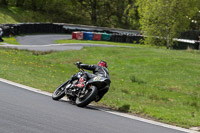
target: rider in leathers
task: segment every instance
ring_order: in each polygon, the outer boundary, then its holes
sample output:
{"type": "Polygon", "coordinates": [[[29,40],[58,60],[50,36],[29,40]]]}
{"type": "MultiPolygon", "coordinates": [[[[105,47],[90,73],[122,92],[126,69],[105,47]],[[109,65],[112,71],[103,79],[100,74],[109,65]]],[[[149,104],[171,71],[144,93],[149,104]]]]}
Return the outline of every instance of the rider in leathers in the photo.
{"type": "MultiPolygon", "coordinates": [[[[91,65],[83,64],[80,62],[78,62],[76,63],[78,68],[84,69],[88,70],[93,71],[93,74],[86,72],[85,73],[82,77],[79,78],[79,83],[76,85],[75,86],[79,88],[83,88],[85,85],[86,81],[97,76],[105,77],[106,78],[110,79],[109,74],[107,67],[107,63],[104,61],[99,61],[97,65],[91,65]]],[[[100,100],[105,94],[108,90],[110,88],[107,88],[103,90],[98,93],[99,94],[96,99],[95,101],[97,102],[100,101],[100,100]]],[[[77,75],[74,75],[72,78],[75,79],[73,78],[77,78],[77,75]]]]}

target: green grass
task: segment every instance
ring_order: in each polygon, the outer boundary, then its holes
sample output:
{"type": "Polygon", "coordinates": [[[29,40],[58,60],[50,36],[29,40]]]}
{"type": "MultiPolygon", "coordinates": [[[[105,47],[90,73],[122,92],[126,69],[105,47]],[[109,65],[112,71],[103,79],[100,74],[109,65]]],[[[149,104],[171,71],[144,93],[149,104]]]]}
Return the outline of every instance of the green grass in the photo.
{"type": "Polygon", "coordinates": [[[14,36],[10,37],[3,37],[4,42],[0,42],[0,45],[4,43],[18,45],[20,45],[18,41],[16,40],[14,36]]]}
{"type": "Polygon", "coordinates": [[[95,44],[100,44],[111,45],[126,46],[130,46],[139,47],[137,46],[142,47],[153,47],[148,45],[144,45],[129,43],[123,43],[115,42],[105,41],[101,41],[87,40],[57,40],[53,42],[60,44],[69,43],[80,43],[95,44]]]}
{"type": "Polygon", "coordinates": [[[112,81],[111,86],[109,91],[98,105],[105,105],[109,107],[123,111],[141,115],[141,116],[148,117],[164,122],[184,127],[200,126],[200,53],[197,51],[176,51],[163,49],[149,48],[112,48],[92,47],[88,47],[78,51],[72,50],[60,52],[33,52],[5,49],[0,49],[0,77],[50,92],[53,92],[56,87],[76,73],[78,69],[72,64],[77,61],[81,61],[88,64],[96,64],[99,60],[103,59],[107,61],[109,66],[110,76],[112,81]]]}
{"type": "Polygon", "coordinates": [[[35,12],[30,10],[25,10],[21,8],[17,7],[8,7],[0,6],[0,24],[12,23],[27,22],[49,22],[51,21],[51,17],[46,14],[45,15],[39,12],[35,12]]]}

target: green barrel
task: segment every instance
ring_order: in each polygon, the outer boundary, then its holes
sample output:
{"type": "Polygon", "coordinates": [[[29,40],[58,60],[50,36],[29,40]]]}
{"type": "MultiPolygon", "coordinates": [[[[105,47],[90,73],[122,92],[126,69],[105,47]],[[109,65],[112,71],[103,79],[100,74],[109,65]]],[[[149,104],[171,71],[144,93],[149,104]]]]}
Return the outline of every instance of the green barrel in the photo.
{"type": "Polygon", "coordinates": [[[109,41],[111,37],[111,34],[106,33],[102,33],[101,40],[105,41],[109,41]]]}

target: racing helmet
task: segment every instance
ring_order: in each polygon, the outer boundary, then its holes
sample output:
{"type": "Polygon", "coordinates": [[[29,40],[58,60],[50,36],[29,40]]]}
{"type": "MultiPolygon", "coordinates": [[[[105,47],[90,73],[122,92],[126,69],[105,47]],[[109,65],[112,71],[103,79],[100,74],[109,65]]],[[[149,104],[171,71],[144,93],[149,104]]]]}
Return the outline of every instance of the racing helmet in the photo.
{"type": "Polygon", "coordinates": [[[108,67],[106,62],[102,60],[98,62],[97,65],[100,66],[108,68],[106,67],[108,67]]]}

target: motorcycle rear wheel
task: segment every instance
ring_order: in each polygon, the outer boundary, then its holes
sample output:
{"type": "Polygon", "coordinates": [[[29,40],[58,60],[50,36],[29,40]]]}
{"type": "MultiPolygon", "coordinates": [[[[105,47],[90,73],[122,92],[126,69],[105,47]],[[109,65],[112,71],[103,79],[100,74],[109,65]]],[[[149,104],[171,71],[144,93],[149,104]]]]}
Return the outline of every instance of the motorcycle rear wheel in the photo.
{"type": "Polygon", "coordinates": [[[97,87],[93,86],[91,86],[88,88],[88,92],[83,96],[85,97],[79,98],[81,97],[77,97],[75,103],[78,107],[85,107],[86,106],[93,101],[96,97],[96,96],[98,93],[97,87]]]}
{"type": "Polygon", "coordinates": [[[52,99],[57,101],[58,100],[59,100],[65,96],[65,86],[70,82],[68,81],[64,83],[57,88],[56,89],[53,93],[52,95],[52,99]]]}

